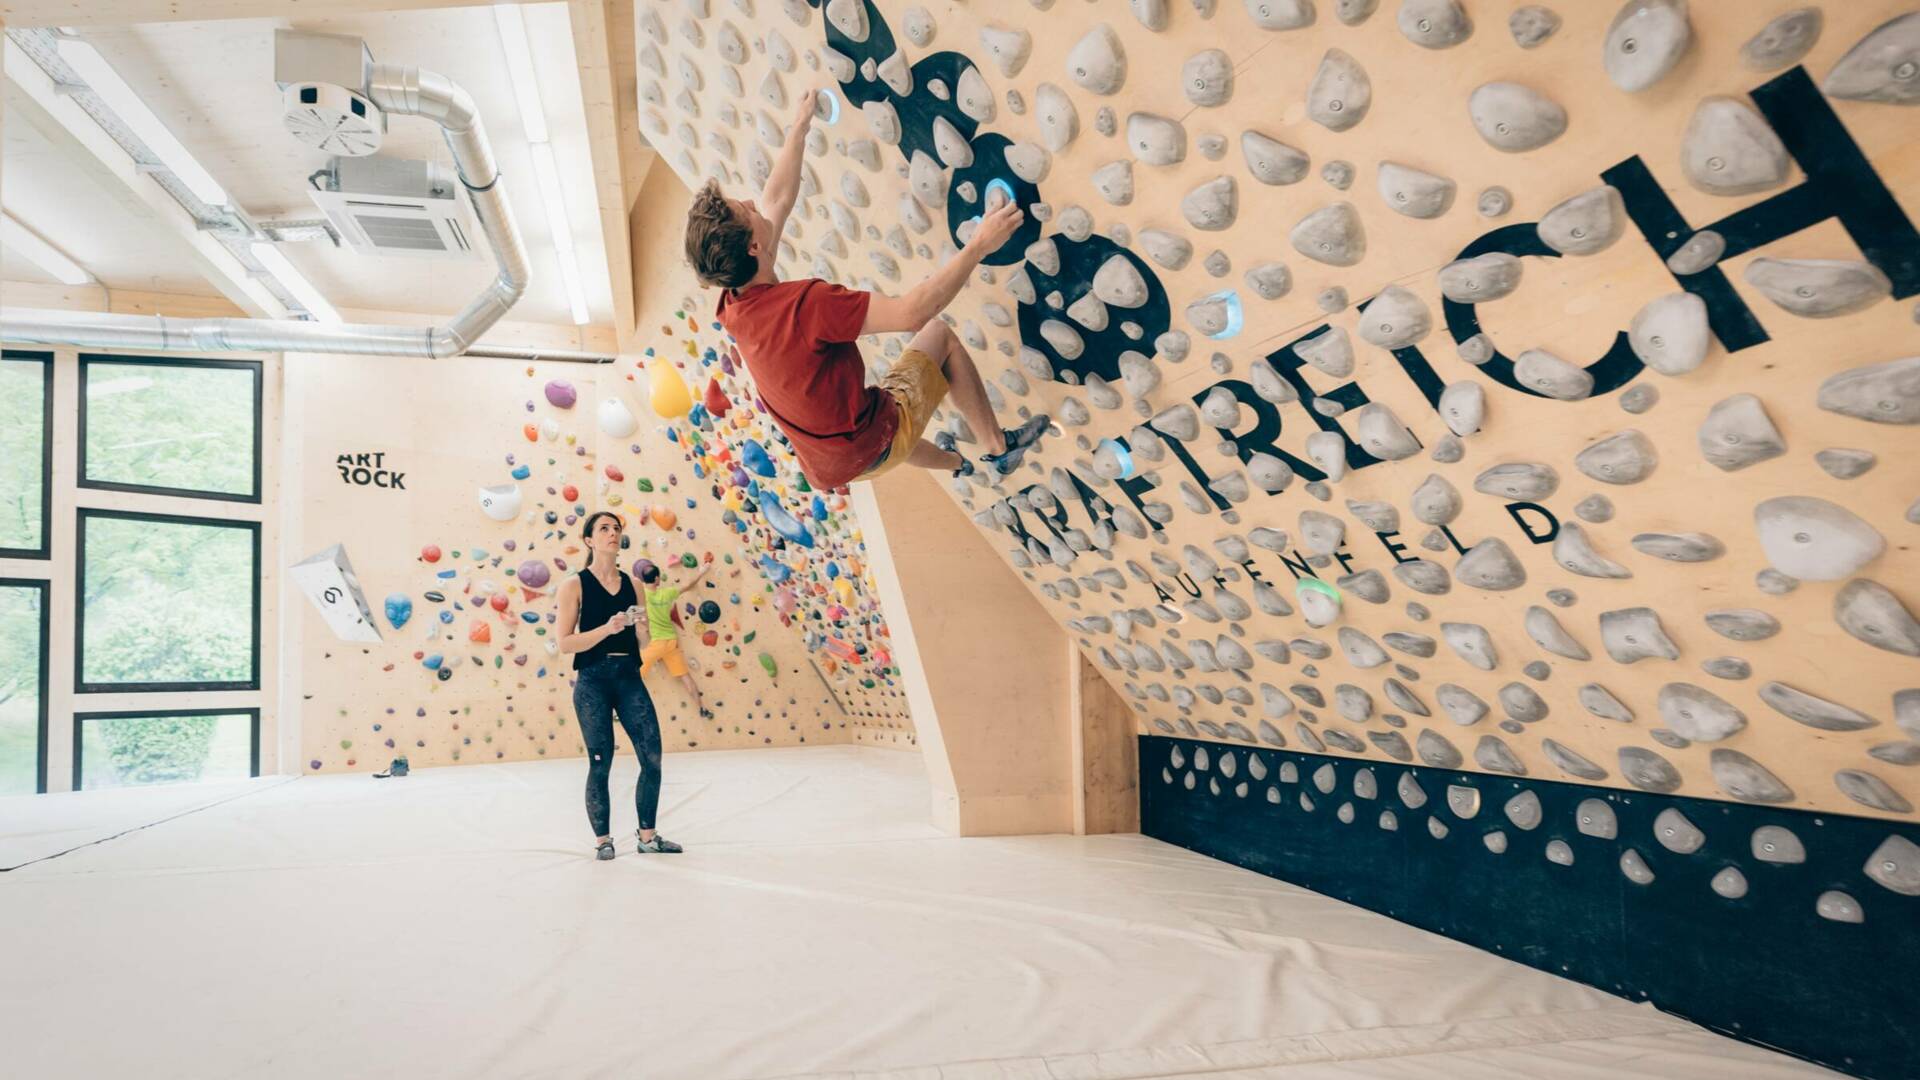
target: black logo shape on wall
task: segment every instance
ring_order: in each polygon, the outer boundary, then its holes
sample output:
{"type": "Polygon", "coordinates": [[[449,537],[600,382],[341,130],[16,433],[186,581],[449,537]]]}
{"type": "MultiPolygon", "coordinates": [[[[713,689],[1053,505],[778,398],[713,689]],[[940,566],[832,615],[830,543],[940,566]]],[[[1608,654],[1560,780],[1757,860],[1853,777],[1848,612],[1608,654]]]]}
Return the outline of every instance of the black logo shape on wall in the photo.
{"type": "Polygon", "coordinates": [[[393,471],[383,466],[385,452],[340,453],[336,458],[336,465],[343,483],[355,486],[371,486],[396,490],[404,490],[404,472],[393,471]]]}

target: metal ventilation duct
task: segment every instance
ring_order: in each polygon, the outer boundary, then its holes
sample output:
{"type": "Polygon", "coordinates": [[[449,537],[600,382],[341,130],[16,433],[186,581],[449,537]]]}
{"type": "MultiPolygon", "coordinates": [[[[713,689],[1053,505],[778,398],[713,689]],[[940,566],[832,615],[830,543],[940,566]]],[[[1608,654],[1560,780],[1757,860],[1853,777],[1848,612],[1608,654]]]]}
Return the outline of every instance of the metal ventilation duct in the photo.
{"type": "Polygon", "coordinates": [[[36,344],[160,351],[239,351],[339,353],[444,358],[466,353],[523,295],[531,278],[528,261],[483,124],[469,95],[445,76],[411,67],[373,65],[361,93],[388,114],[421,116],[438,123],[497,263],[497,277],[447,324],[427,328],[238,318],[189,319],[99,313],[0,308],[0,339],[10,344],[36,344]]]}

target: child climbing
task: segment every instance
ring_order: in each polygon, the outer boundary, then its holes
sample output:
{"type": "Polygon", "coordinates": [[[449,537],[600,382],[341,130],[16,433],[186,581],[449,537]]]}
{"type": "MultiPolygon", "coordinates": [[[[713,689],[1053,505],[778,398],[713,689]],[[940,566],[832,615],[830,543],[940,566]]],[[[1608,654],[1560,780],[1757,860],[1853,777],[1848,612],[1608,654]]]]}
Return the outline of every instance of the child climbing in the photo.
{"type": "Polygon", "coordinates": [[[616,713],[641,763],[635,794],[638,853],[678,853],[683,848],[656,833],[655,820],[661,789],[662,743],[654,707],[640,674],[638,641],[633,629],[631,611],[636,605],[635,588],[628,576],[617,568],[623,523],[615,513],[602,510],[588,516],[581,531],[590,552],[588,567],[564,580],[558,591],[559,649],[574,656],[576,713],[589,758],[585,806],[596,835],[596,858],[607,861],[616,855],[610,832],[609,774],[616,749],[612,726],[616,713]]]}
{"type": "Polygon", "coordinates": [[[663,662],[670,675],[680,678],[702,719],[713,719],[713,713],[704,707],[698,684],[689,669],[679,644],[678,628],[673,621],[675,603],[682,592],[695,586],[711,568],[713,557],[710,551],[699,570],[680,586],[664,585],[659,567],[650,563],[641,570],[646,617],[651,640],[641,650],[641,675],[655,662],[663,662]]]}
{"type": "Polygon", "coordinates": [[[934,411],[948,395],[988,450],[982,459],[1002,476],[1012,472],[1049,426],[1043,414],[1012,430],[1000,429],[974,360],[940,314],[960,292],[974,268],[1006,242],[1020,226],[1024,213],[997,190],[990,192],[986,212],[960,252],[900,298],[848,289],[816,278],[781,282],[775,266],[780,237],[798,196],[804,147],[816,109],[816,92],[802,92],[779,156],[757,201],[726,198],[712,180],[693,199],[686,235],[686,254],[703,284],[722,289],[715,316],[734,337],[768,410],[791,443],[809,482],[824,489],[879,475],[902,463],[969,476],[975,466],[956,451],[951,432],[922,440],[934,411]],[[907,348],[876,386],[865,386],[865,365],[855,341],[860,335],[914,331],[907,348]]]}

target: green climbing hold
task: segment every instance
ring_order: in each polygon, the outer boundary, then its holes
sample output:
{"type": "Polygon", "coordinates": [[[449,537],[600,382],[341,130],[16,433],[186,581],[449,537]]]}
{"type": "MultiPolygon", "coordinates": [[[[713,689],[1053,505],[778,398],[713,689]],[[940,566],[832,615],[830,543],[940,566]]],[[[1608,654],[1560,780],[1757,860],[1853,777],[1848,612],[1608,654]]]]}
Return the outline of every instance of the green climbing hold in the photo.
{"type": "Polygon", "coordinates": [[[682,566],[690,569],[698,566],[698,559],[692,552],[686,552],[679,558],[682,566]]]}
{"type": "Polygon", "coordinates": [[[743,637],[743,644],[749,644],[753,642],[757,635],[757,630],[747,631],[743,637]]]}
{"type": "Polygon", "coordinates": [[[351,749],[352,745],[352,741],[349,739],[342,739],[340,742],[341,749],[346,750],[351,749]]]}
{"type": "Polygon", "coordinates": [[[650,478],[642,477],[636,481],[637,490],[644,492],[651,492],[655,490],[654,485],[650,478]]]}

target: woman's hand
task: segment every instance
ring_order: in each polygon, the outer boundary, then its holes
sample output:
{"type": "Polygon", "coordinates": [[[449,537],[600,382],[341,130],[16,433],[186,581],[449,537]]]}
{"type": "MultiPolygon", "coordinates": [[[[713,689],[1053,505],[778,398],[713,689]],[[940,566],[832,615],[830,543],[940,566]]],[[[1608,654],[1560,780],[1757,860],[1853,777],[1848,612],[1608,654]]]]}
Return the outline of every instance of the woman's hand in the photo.
{"type": "Polygon", "coordinates": [[[632,626],[632,621],[627,611],[623,610],[613,615],[605,625],[609,634],[620,632],[632,626]]]}

